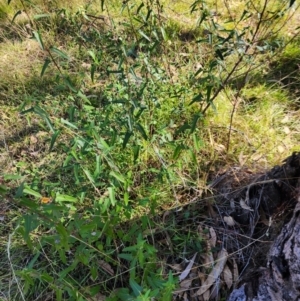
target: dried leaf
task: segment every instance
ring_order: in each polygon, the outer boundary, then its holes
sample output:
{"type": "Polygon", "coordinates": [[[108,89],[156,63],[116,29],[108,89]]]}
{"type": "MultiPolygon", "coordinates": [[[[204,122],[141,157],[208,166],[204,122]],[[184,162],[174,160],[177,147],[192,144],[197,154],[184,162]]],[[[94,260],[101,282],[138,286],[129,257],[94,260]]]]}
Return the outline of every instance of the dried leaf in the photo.
{"type": "Polygon", "coordinates": [[[278,147],[278,151],[279,153],[283,153],[285,150],[285,148],[283,146],[279,145],[278,147]]]}
{"type": "Polygon", "coordinates": [[[179,277],[179,281],[181,281],[185,279],[188,275],[189,274],[192,267],[194,263],[194,261],[196,257],[197,253],[195,253],[193,257],[190,261],[188,265],[185,269],[181,274],[179,277]]]}
{"type": "Polygon", "coordinates": [[[226,151],[226,147],[222,144],[219,144],[215,143],[214,146],[215,150],[219,152],[223,152],[226,151]]]}
{"type": "Polygon", "coordinates": [[[182,270],[182,266],[179,264],[175,264],[171,265],[167,265],[171,267],[171,269],[175,270],[173,271],[181,272],[182,270]]]}
{"type": "Polygon", "coordinates": [[[291,131],[290,130],[286,125],[283,129],[284,133],[288,135],[288,133],[289,135],[291,131]]]}
{"type": "Polygon", "coordinates": [[[229,265],[225,265],[223,272],[223,277],[228,289],[230,289],[232,287],[233,281],[233,276],[231,271],[228,266],[229,265]]]}
{"type": "Polygon", "coordinates": [[[291,116],[287,115],[284,117],[285,118],[281,120],[281,123],[286,123],[290,122],[290,117],[291,116]]]}
{"type": "Polygon", "coordinates": [[[99,260],[99,264],[103,270],[107,272],[109,275],[114,276],[114,271],[111,267],[110,264],[109,264],[103,260],[99,260]]]}
{"type": "Polygon", "coordinates": [[[170,214],[170,211],[165,211],[163,215],[163,223],[165,223],[166,216],[167,218],[170,214]]]}
{"type": "Polygon", "coordinates": [[[105,301],[107,298],[107,296],[103,295],[100,293],[96,294],[93,298],[92,296],[92,301],[105,301]]]}
{"type": "Polygon", "coordinates": [[[198,272],[198,276],[200,280],[201,284],[202,285],[205,281],[205,274],[201,272],[198,272]]]}
{"type": "Polygon", "coordinates": [[[246,157],[243,153],[243,151],[239,154],[238,161],[239,159],[239,163],[241,167],[245,164],[247,160],[247,155],[246,157]]]}
{"type": "Polygon", "coordinates": [[[200,224],[197,228],[198,231],[201,237],[202,235],[204,238],[205,235],[203,229],[201,225],[200,224]]]}
{"type": "Polygon", "coordinates": [[[203,262],[202,266],[206,268],[210,268],[213,267],[214,261],[214,260],[213,256],[211,252],[207,252],[201,257],[203,258],[203,262]]]}
{"type": "Polygon", "coordinates": [[[211,247],[215,247],[216,246],[217,236],[215,230],[211,227],[209,228],[210,236],[209,243],[211,247]]]}
{"type": "Polygon", "coordinates": [[[239,276],[238,267],[236,262],[234,258],[230,259],[232,260],[233,270],[233,284],[236,284],[238,282],[239,276]]]}
{"type": "Polygon", "coordinates": [[[51,203],[53,199],[50,197],[42,197],[40,201],[42,205],[43,204],[47,204],[51,203]]]}
{"type": "Polygon", "coordinates": [[[187,298],[187,293],[185,292],[183,296],[183,300],[185,301],[189,301],[188,296],[187,298]]]}
{"type": "Polygon", "coordinates": [[[234,226],[235,224],[235,223],[234,219],[230,216],[226,216],[225,215],[224,220],[227,224],[229,226],[234,226]]]}
{"type": "Polygon", "coordinates": [[[253,211],[253,209],[251,209],[251,207],[247,205],[245,201],[242,199],[240,199],[240,205],[243,209],[251,211],[253,211]]]}
{"type": "Polygon", "coordinates": [[[204,301],[209,301],[210,300],[210,296],[211,294],[209,288],[202,296],[204,301]]]}
{"type": "Polygon", "coordinates": [[[216,300],[220,300],[219,299],[218,297],[221,289],[222,288],[220,282],[219,278],[214,284],[211,289],[210,292],[211,293],[210,296],[211,300],[215,300],[217,297],[218,299],[216,300]]]}
{"type": "Polygon", "coordinates": [[[223,270],[227,260],[228,254],[226,250],[224,249],[219,252],[216,265],[214,267],[208,276],[206,280],[199,290],[196,292],[195,296],[199,296],[205,293],[213,284],[213,283],[217,281],[217,280],[220,276],[223,270]]]}
{"type": "Polygon", "coordinates": [[[30,138],[30,143],[32,144],[36,144],[38,140],[37,139],[34,135],[31,135],[30,138]]]}
{"type": "Polygon", "coordinates": [[[180,284],[180,287],[183,288],[187,289],[187,288],[191,287],[191,286],[193,279],[185,279],[187,280],[183,280],[180,284]]]}

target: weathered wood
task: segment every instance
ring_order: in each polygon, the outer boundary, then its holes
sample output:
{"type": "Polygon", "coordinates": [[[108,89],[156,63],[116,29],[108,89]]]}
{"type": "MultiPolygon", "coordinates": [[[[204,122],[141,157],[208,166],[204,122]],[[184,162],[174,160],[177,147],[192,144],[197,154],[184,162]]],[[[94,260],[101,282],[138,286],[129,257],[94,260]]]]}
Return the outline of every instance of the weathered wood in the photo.
{"type": "MultiPolygon", "coordinates": [[[[259,266],[252,266],[251,270],[247,270],[236,288],[230,295],[227,301],[293,301],[300,300],[300,153],[295,153],[287,159],[282,166],[274,168],[267,173],[265,177],[261,176],[247,187],[248,191],[241,191],[239,196],[244,195],[246,199],[249,193],[249,204],[255,206],[255,198],[257,202],[257,193],[261,194],[259,205],[255,208],[259,208],[260,213],[256,215],[251,231],[247,234],[255,234],[258,222],[260,221],[262,213],[270,219],[280,210],[283,212],[281,218],[286,220],[279,222],[280,216],[276,218],[281,228],[277,228],[278,233],[274,238],[266,257],[266,264],[259,266]],[[287,207],[293,214],[287,215],[283,215],[287,207]],[[260,185],[264,180],[266,184],[263,189],[260,185]]],[[[249,220],[244,219],[244,222],[252,220],[250,216],[249,220]]],[[[259,243],[255,248],[259,248],[259,243]]]]}
{"type": "Polygon", "coordinates": [[[285,225],[273,244],[269,252],[267,267],[257,269],[260,275],[257,279],[251,278],[233,291],[227,301],[280,301],[293,301],[300,300],[300,197],[299,202],[294,210],[293,216],[289,223],[285,225]]]}

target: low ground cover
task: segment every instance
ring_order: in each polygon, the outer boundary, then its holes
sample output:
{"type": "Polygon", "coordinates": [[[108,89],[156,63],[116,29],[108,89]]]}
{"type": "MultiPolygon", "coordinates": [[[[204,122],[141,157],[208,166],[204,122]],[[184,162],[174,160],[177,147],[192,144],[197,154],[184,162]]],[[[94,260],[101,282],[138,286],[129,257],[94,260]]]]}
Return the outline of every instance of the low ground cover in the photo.
{"type": "Polygon", "coordinates": [[[210,181],[229,166],[236,165],[261,170],[278,163],[292,152],[299,150],[299,43],[297,23],[299,16],[297,4],[289,1],[280,5],[266,0],[264,4],[248,2],[241,7],[235,2],[165,1],[85,2],[75,1],[71,4],[63,1],[52,2],[0,1],[0,135],[1,234],[0,259],[4,271],[0,273],[1,299],[6,300],[96,300],[171,300],[179,285],[178,276],[183,270],[177,264],[191,258],[195,252],[207,252],[204,246],[205,234],[192,231],[167,219],[165,213],[184,210],[183,219],[191,223],[191,209],[186,209],[186,204],[195,203],[197,214],[205,216],[210,181]]]}

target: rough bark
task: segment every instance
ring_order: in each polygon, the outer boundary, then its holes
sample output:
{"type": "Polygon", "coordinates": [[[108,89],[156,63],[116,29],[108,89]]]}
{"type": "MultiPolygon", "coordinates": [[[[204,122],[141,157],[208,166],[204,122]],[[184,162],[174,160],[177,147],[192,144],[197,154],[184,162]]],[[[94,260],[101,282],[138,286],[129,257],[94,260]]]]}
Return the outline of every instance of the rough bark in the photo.
{"type": "MultiPolygon", "coordinates": [[[[275,214],[278,214],[278,210],[282,212],[281,217],[286,220],[281,222],[277,228],[277,233],[274,238],[266,257],[266,264],[259,266],[252,265],[251,269],[246,271],[238,286],[231,294],[227,300],[230,301],[289,301],[300,300],[300,198],[299,194],[300,188],[300,153],[295,153],[288,158],[282,166],[273,168],[264,178],[260,177],[249,186],[245,192],[240,191],[239,198],[242,194],[247,200],[247,192],[250,196],[248,202],[257,208],[257,214],[248,215],[244,213],[243,221],[252,223],[251,229],[248,230],[249,237],[255,235],[262,213],[271,221],[275,214]],[[293,214],[283,215],[288,208],[293,214]],[[260,193],[259,204],[257,206],[257,193],[260,193]],[[262,191],[261,184],[263,181],[266,185],[262,191]]],[[[233,217],[237,209],[231,213],[233,217]]],[[[272,227],[270,223],[269,228],[272,227]]]]}
{"type": "Polygon", "coordinates": [[[229,301],[280,301],[278,300],[289,301],[300,300],[300,202],[295,207],[293,216],[289,223],[284,226],[281,232],[274,242],[268,254],[268,262],[265,268],[257,268],[257,273],[258,279],[255,279],[249,275],[249,279],[232,292],[228,300],[229,301]]]}

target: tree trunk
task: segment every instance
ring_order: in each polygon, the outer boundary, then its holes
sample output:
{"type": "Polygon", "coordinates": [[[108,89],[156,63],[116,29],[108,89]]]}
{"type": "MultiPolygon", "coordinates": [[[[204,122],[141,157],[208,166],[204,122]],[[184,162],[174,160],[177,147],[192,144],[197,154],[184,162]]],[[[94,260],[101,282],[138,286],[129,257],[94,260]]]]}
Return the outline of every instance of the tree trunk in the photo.
{"type": "MultiPolygon", "coordinates": [[[[289,216],[289,221],[286,221],[274,239],[266,258],[266,264],[260,266],[256,266],[250,270],[245,272],[243,279],[239,282],[238,287],[234,289],[227,300],[230,301],[289,301],[300,300],[300,193],[300,183],[299,179],[300,173],[300,155],[297,152],[287,159],[285,164],[270,171],[267,179],[274,179],[279,180],[285,185],[280,185],[275,187],[278,194],[274,199],[274,203],[269,197],[269,203],[272,202],[271,207],[267,208],[267,204],[260,203],[264,210],[268,214],[270,221],[278,205],[284,213],[285,209],[284,202],[290,203],[292,198],[294,209],[292,209],[293,214],[289,216]]],[[[273,190],[271,197],[275,195],[273,190]]]]}

